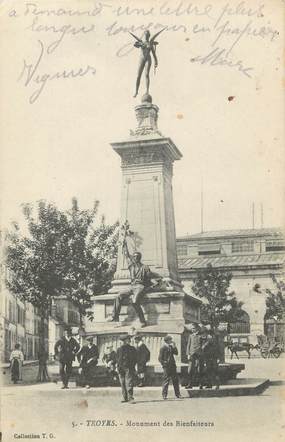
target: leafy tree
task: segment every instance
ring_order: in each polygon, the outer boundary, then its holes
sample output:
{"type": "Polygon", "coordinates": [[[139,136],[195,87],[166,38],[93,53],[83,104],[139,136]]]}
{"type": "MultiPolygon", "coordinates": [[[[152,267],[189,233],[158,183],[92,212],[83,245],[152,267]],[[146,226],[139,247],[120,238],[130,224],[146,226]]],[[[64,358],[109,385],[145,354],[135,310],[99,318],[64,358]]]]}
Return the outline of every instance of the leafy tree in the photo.
{"type": "Polygon", "coordinates": [[[267,296],[266,303],[266,310],[265,319],[275,318],[278,320],[284,319],[285,313],[285,284],[283,280],[277,280],[276,275],[271,275],[272,280],[275,286],[275,290],[266,289],[267,296]]]}
{"type": "Polygon", "coordinates": [[[221,271],[212,267],[209,263],[206,268],[197,271],[197,275],[193,282],[192,291],[204,302],[201,306],[201,317],[202,321],[209,322],[215,329],[220,322],[232,323],[238,321],[243,314],[242,308],[242,303],[237,300],[233,291],[229,291],[230,284],[232,277],[232,273],[221,271]]]}
{"type": "MultiPolygon", "coordinates": [[[[43,201],[39,201],[36,206],[36,210],[29,204],[23,205],[23,213],[27,223],[28,236],[23,235],[19,227],[15,222],[11,231],[7,233],[6,240],[6,265],[9,271],[9,277],[6,282],[8,288],[23,300],[31,303],[38,309],[41,320],[39,329],[40,343],[39,353],[42,355],[45,351],[45,327],[50,311],[51,301],[52,297],[60,294],[63,286],[64,276],[67,269],[67,265],[65,257],[68,253],[68,223],[65,214],[61,212],[52,204],[43,201]]],[[[38,376],[39,380],[45,380],[43,367],[40,363],[38,376]]]]}
{"type": "Polygon", "coordinates": [[[93,314],[88,310],[92,304],[92,296],[106,293],[110,287],[112,278],[115,268],[114,264],[117,254],[118,228],[118,223],[111,225],[106,225],[103,216],[99,226],[94,227],[94,223],[98,206],[98,201],[91,210],[80,210],[76,199],[72,199],[72,210],[67,212],[67,218],[69,226],[69,242],[68,271],[66,272],[63,291],[73,302],[77,307],[79,311],[81,320],[87,314],[92,320],[93,314]]]}
{"type": "MultiPolygon", "coordinates": [[[[77,199],[73,199],[71,210],[67,211],[60,211],[54,204],[43,201],[39,201],[33,206],[29,204],[23,204],[23,212],[27,225],[27,234],[23,234],[16,222],[6,236],[6,265],[9,271],[9,277],[6,283],[9,289],[18,296],[37,307],[41,318],[39,334],[40,338],[40,345],[39,354],[45,354],[45,325],[51,310],[52,300],[59,295],[65,295],[77,306],[81,319],[87,312],[92,303],[91,296],[95,294],[100,294],[106,290],[110,284],[113,268],[111,258],[115,260],[118,228],[118,224],[107,226],[103,218],[96,228],[98,205],[97,201],[90,210],[79,210],[77,199]]],[[[44,380],[44,368],[39,358],[39,380],[44,380]]]]}

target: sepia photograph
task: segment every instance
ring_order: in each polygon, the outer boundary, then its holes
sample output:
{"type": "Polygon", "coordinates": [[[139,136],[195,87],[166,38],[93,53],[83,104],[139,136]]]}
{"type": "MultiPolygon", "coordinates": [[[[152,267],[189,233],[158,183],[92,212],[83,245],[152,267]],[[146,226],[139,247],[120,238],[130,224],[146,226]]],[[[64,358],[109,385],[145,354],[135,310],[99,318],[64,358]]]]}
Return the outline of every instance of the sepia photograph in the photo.
{"type": "Polygon", "coordinates": [[[0,202],[0,263],[1,441],[21,440],[127,442],[133,439],[143,442],[184,442],[194,439],[198,442],[226,442],[281,441],[284,436],[285,360],[285,161],[284,0],[0,0],[1,41],[0,46],[0,202]]]}

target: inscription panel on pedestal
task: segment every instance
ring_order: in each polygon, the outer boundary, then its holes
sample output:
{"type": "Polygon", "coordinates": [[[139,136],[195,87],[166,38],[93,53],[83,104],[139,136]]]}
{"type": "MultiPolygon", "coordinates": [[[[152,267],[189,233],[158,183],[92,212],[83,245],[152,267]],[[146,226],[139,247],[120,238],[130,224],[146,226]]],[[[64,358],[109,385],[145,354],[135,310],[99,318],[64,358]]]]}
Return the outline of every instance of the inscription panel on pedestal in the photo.
{"type": "MultiPolygon", "coordinates": [[[[129,244],[130,248],[138,250],[143,254],[143,263],[156,267],[164,267],[163,254],[162,231],[160,183],[159,177],[154,176],[150,173],[132,175],[132,177],[126,179],[127,183],[124,196],[125,200],[125,217],[130,223],[131,229],[134,233],[133,238],[129,242],[133,242],[133,246],[129,244]]],[[[123,268],[127,268],[126,261],[123,268]]]]}

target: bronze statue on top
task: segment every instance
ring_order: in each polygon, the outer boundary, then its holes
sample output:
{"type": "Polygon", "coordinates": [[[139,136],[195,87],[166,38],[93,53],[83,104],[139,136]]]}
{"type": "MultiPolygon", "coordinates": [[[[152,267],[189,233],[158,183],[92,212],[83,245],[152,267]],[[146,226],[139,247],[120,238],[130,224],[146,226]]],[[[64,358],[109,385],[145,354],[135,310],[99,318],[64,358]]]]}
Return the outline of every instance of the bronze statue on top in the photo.
{"type": "Polygon", "coordinates": [[[153,56],[155,64],[154,63],[154,68],[158,67],[158,62],[156,54],[156,47],[159,43],[154,40],[161,32],[165,30],[165,28],[163,28],[153,36],[150,39],[150,33],[148,29],[144,33],[144,40],[141,39],[134,35],[135,34],[130,33],[136,40],[134,46],[141,49],[141,55],[139,63],[136,85],[135,93],[134,97],[136,97],[138,93],[140,85],[141,77],[144,70],[145,70],[146,82],[146,94],[149,95],[150,77],[149,75],[152,62],[151,54],[153,56]]]}

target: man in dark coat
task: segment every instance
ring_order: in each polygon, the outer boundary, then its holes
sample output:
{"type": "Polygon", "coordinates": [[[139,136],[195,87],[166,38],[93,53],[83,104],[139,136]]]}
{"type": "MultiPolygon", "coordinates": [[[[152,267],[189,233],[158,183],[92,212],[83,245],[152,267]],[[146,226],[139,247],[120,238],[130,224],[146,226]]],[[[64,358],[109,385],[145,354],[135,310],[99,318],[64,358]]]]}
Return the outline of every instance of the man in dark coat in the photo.
{"type": "Polygon", "coordinates": [[[218,372],[218,345],[216,337],[213,331],[210,326],[206,326],[202,334],[201,339],[202,340],[201,349],[200,365],[201,369],[201,381],[200,386],[201,390],[205,385],[207,389],[208,388],[212,388],[214,384],[218,390],[219,389],[220,383],[218,372]]]}
{"type": "Polygon", "coordinates": [[[119,338],[122,343],[122,345],[118,348],[116,356],[117,360],[117,367],[122,391],[123,399],[121,402],[125,402],[134,403],[133,390],[133,386],[135,371],[135,366],[137,361],[136,350],[130,343],[131,339],[129,335],[124,335],[119,338]]]}
{"type": "Polygon", "coordinates": [[[68,388],[68,384],[72,371],[72,364],[75,358],[76,353],[79,351],[80,347],[79,343],[72,336],[72,332],[70,328],[67,328],[64,332],[64,336],[56,342],[55,347],[55,355],[58,359],[60,364],[60,374],[63,385],[61,388],[66,389],[68,388]]]}
{"type": "Polygon", "coordinates": [[[166,335],[164,339],[165,344],[161,348],[159,353],[159,357],[158,359],[161,364],[163,368],[163,378],[162,395],[163,399],[167,399],[168,389],[169,384],[170,380],[172,380],[174,391],[177,398],[181,399],[179,383],[174,355],[178,354],[177,348],[170,335],[166,335]]]}
{"type": "Polygon", "coordinates": [[[192,388],[195,384],[199,383],[199,370],[200,366],[201,346],[201,339],[199,327],[196,323],[192,323],[190,328],[190,332],[187,344],[186,350],[186,354],[188,361],[189,366],[188,371],[189,377],[189,381],[185,388],[192,388]]]}
{"type": "Polygon", "coordinates": [[[86,339],[88,344],[83,346],[77,354],[78,361],[80,362],[80,369],[82,375],[83,381],[86,387],[86,388],[90,388],[91,383],[95,368],[98,362],[99,354],[98,348],[93,341],[93,337],[89,337],[86,339]]]}
{"type": "Polygon", "coordinates": [[[144,344],[141,336],[137,335],[134,339],[136,344],[137,358],[137,372],[139,380],[138,387],[142,387],[145,385],[146,367],[147,363],[150,359],[150,352],[146,345],[144,344]]]}

